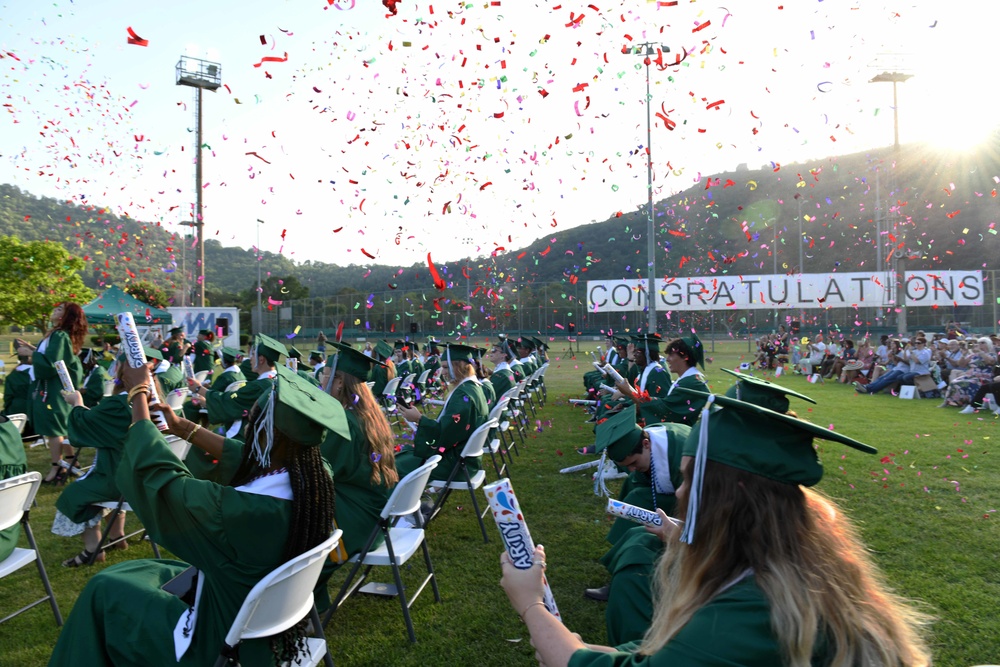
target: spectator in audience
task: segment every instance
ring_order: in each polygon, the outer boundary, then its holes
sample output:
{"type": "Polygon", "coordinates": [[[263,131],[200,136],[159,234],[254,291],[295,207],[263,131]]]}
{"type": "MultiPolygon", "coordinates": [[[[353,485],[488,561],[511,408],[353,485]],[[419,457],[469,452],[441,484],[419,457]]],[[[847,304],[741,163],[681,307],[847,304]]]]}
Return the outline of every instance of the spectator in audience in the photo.
{"type": "Polygon", "coordinates": [[[875,381],[887,371],[892,369],[896,362],[896,357],[901,353],[901,342],[897,340],[890,340],[886,334],[881,337],[881,344],[877,349],[875,355],[875,362],[869,377],[869,381],[875,381]]]}
{"type": "Polygon", "coordinates": [[[943,365],[941,373],[943,381],[949,382],[953,371],[958,370],[963,370],[968,367],[968,359],[967,352],[962,348],[961,342],[956,338],[946,340],[946,349],[941,358],[942,365],[943,365]]]}
{"type": "Polygon", "coordinates": [[[1000,401],[997,400],[1000,395],[1000,379],[994,377],[993,381],[981,384],[979,388],[967,406],[960,411],[960,414],[972,414],[982,409],[988,409],[1000,417],[1000,401]]]}
{"type": "Polygon", "coordinates": [[[839,383],[851,383],[856,379],[864,384],[867,383],[873,366],[875,361],[875,351],[870,347],[869,337],[865,337],[858,346],[852,360],[844,362],[839,377],[839,383]]]}
{"type": "Polygon", "coordinates": [[[956,407],[963,407],[969,404],[981,385],[992,381],[994,376],[994,367],[997,360],[992,341],[989,337],[982,337],[977,340],[974,348],[968,356],[966,370],[956,377],[956,372],[951,373],[951,380],[945,392],[945,400],[939,407],[951,406],[956,407]]]}
{"type": "MultiPolygon", "coordinates": [[[[839,378],[846,363],[853,361],[857,358],[853,340],[845,338],[843,346],[840,352],[832,361],[829,365],[829,371],[823,374],[826,379],[839,378]]],[[[827,368],[827,363],[824,361],[824,368],[827,368]]]]}
{"type": "Polygon", "coordinates": [[[891,356],[893,365],[892,369],[880,375],[877,379],[866,385],[859,382],[854,383],[855,390],[859,393],[875,394],[886,388],[901,383],[906,375],[910,372],[910,363],[908,357],[904,354],[909,346],[909,341],[906,341],[902,348],[898,348],[891,356]]]}
{"type": "Polygon", "coordinates": [[[823,340],[823,334],[817,334],[813,341],[807,343],[808,355],[804,357],[801,363],[801,372],[805,375],[810,375],[821,366],[826,354],[827,347],[823,340]]]}

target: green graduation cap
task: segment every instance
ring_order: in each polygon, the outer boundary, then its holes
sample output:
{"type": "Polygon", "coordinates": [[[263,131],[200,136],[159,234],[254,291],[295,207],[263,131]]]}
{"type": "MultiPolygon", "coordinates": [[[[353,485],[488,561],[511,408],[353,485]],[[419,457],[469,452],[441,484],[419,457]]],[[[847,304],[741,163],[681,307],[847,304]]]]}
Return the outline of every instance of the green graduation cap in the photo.
{"type": "Polygon", "coordinates": [[[371,380],[371,371],[376,366],[385,366],[385,364],[370,357],[344,343],[331,342],[330,345],[339,351],[336,355],[332,355],[330,362],[335,372],[340,371],[351,375],[366,383],[371,380]]]}
{"type": "Polygon", "coordinates": [[[383,340],[379,340],[376,344],[374,348],[374,352],[384,359],[387,359],[391,357],[393,353],[393,349],[387,342],[383,340]]]}
{"type": "Polygon", "coordinates": [[[729,369],[724,367],[722,370],[738,378],[738,382],[726,390],[725,396],[762,406],[779,413],[786,413],[789,408],[789,402],[787,396],[793,396],[814,404],[817,402],[807,396],[777,384],[754,376],[729,369]]]}
{"type": "Polygon", "coordinates": [[[530,337],[536,349],[544,349],[546,346],[544,342],[540,339],[536,337],[530,337]]]}
{"type": "Polygon", "coordinates": [[[675,349],[686,354],[692,361],[704,369],[704,346],[696,334],[692,333],[674,340],[668,346],[668,350],[675,349]]]}
{"type": "Polygon", "coordinates": [[[302,353],[295,346],[291,346],[287,352],[287,357],[300,360],[302,357],[302,353]]]}
{"type": "Polygon", "coordinates": [[[522,336],[517,339],[516,344],[519,347],[523,347],[530,350],[535,348],[535,344],[530,338],[526,336],[522,336]]]}
{"type": "Polygon", "coordinates": [[[281,355],[288,354],[283,344],[272,338],[263,334],[256,334],[253,340],[253,350],[251,356],[252,360],[255,364],[257,356],[262,356],[273,364],[277,364],[281,355]]]}
{"type": "Polygon", "coordinates": [[[693,429],[683,447],[683,456],[695,456],[694,474],[689,495],[688,512],[681,541],[691,544],[695,536],[697,513],[703,486],[704,462],[710,460],[787,484],[813,486],[822,479],[823,468],[813,445],[813,438],[819,438],[840,443],[866,453],[877,453],[874,448],[847,436],[785,414],[748,402],[689,389],[678,385],[675,390],[705,398],[707,402],[698,426],[693,429]],[[712,404],[720,407],[712,412],[712,404]]]}
{"type": "Polygon", "coordinates": [[[405,348],[406,347],[406,343],[402,340],[398,340],[394,341],[393,348],[395,350],[400,350],[405,348]]]}
{"type": "Polygon", "coordinates": [[[183,327],[182,326],[178,326],[169,329],[169,334],[172,336],[178,333],[183,331],[183,327]]]}
{"type": "Polygon", "coordinates": [[[471,346],[455,343],[446,343],[444,355],[446,361],[450,362],[455,361],[465,361],[472,364],[476,356],[476,348],[471,346]]]}
{"type": "Polygon", "coordinates": [[[278,431],[301,446],[309,447],[316,446],[323,442],[329,429],[346,438],[350,438],[350,432],[345,412],[340,403],[317,387],[300,378],[297,374],[278,365],[272,389],[261,396],[256,403],[263,413],[257,420],[253,455],[264,468],[270,466],[270,454],[273,443],[272,429],[278,431]]]}
{"type": "Polygon", "coordinates": [[[310,360],[315,359],[322,361],[324,357],[323,352],[318,350],[311,350],[310,353],[310,360]]]}
{"type": "Polygon", "coordinates": [[[612,338],[615,347],[627,347],[630,342],[629,338],[625,336],[614,335],[612,338]]]}
{"type": "Polygon", "coordinates": [[[214,336],[213,332],[207,329],[203,329],[199,330],[198,335],[202,335],[207,337],[214,336]]]}
{"type": "Polygon", "coordinates": [[[221,358],[223,362],[230,365],[235,362],[236,358],[240,356],[241,351],[237,349],[223,346],[217,349],[217,353],[221,358]]]}
{"type": "Polygon", "coordinates": [[[595,430],[595,449],[597,453],[606,452],[611,461],[620,462],[630,455],[641,440],[643,435],[643,429],[637,425],[637,413],[635,405],[631,405],[598,424],[595,430]]]}
{"type": "Polygon", "coordinates": [[[655,333],[653,334],[647,334],[637,335],[633,337],[633,343],[637,349],[642,349],[646,352],[647,363],[650,361],[649,356],[650,358],[649,352],[654,351],[658,353],[660,350],[660,343],[664,341],[660,335],[655,333]]]}

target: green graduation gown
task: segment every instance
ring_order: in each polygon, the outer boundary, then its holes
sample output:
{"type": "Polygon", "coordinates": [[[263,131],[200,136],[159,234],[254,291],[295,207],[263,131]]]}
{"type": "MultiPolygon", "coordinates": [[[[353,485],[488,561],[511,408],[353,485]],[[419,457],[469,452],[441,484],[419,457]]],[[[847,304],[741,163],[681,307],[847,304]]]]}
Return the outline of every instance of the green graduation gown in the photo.
{"type": "MultiPolygon", "coordinates": [[[[764,593],[759,589],[753,576],[748,576],[718,595],[694,614],[689,622],[657,653],[647,656],[635,652],[639,647],[639,641],[618,646],[618,652],[606,653],[582,649],[574,653],[569,662],[569,667],[621,667],[642,665],[648,667],[694,667],[711,666],[774,667],[785,663],[770,625],[770,605],[764,593]]],[[[812,665],[825,665],[825,654],[813,658],[812,665]]]]}
{"type": "Polygon", "coordinates": [[[156,375],[165,393],[168,393],[174,390],[187,387],[185,376],[180,364],[171,364],[169,368],[165,371],[156,375]]]}
{"type": "MultiPolygon", "coordinates": [[[[167,560],[134,560],[114,565],[94,575],[78,598],[55,647],[49,666],[152,665],[156,664],[211,665],[238,610],[250,589],[283,561],[292,509],[291,501],[195,479],[175,457],[151,421],[138,422],[129,429],[116,481],[152,538],[186,562],[167,560]],[[189,563],[198,568],[203,582],[190,645],[179,662],[175,663],[174,629],[189,607],[177,597],[160,589],[163,584],[187,568],[189,563]]],[[[245,641],[239,652],[244,667],[273,664],[267,640],[245,641]]],[[[242,448],[242,443],[227,439],[225,448],[242,448]]]]}
{"type": "MultiPolygon", "coordinates": [[[[682,392],[670,392],[668,384],[666,390],[656,396],[650,391],[651,400],[638,405],[640,414],[647,424],[666,422],[682,423],[691,426],[699,419],[701,410],[705,403],[704,399],[694,398],[689,394],[682,392]]],[[[705,392],[710,391],[701,373],[685,373],[674,384],[683,387],[705,392]]]]}
{"type": "MultiPolygon", "coordinates": [[[[321,453],[330,466],[334,478],[335,498],[335,525],[344,532],[341,542],[335,554],[342,551],[345,560],[361,551],[375,526],[393,488],[383,483],[375,484],[371,482],[372,466],[367,438],[353,410],[349,408],[345,411],[352,438],[348,441],[331,429],[321,446],[321,453]]],[[[326,584],[334,571],[342,564],[329,560],[324,566],[316,591],[318,608],[323,611],[332,604],[326,584]]],[[[381,542],[380,538],[372,546],[377,547],[381,542]]]]}
{"type": "Polygon", "coordinates": [[[377,400],[381,400],[382,395],[389,380],[388,373],[388,369],[384,366],[376,365],[372,370],[372,380],[374,383],[372,387],[372,391],[377,400]]]}
{"type": "Polygon", "coordinates": [[[196,373],[203,371],[213,371],[215,360],[211,344],[207,341],[198,340],[194,346],[194,352],[193,371],[196,373]]]}
{"type": "Polygon", "coordinates": [[[659,537],[647,531],[644,527],[633,525],[601,560],[611,575],[606,613],[606,626],[609,645],[616,646],[628,642],[641,640],[652,622],[653,610],[652,588],[655,577],[655,565],[663,551],[663,543],[659,537]]]}
{"type": "Polygon", "coordinates": [[[131,411],[127,402],[127,394],[121,393],[106,398],[93,408],[74,407],[69,416],[69,438],[75,447],[94,447],[96,451],[93,467],[82,477],[65,488],[57,500],[56,508],[74,523],[85,523],[100,511],[91,504],[97,502],[116,501],[122,496],[115,479],[122,454],[125,438],[131,422],[131,411]]]}
{"type": "Polygon", "coordinates": [[[214,391],[223,391],[235,382],[247,381],[245,377],[239,368],[235,366],[231,366],[218,375],[211,383],[210,389],[214,391]]]}
{"type": "MultiPolygon", "coordinates": [[[[22,443],[21,437],[16,426],[7,419],[1,419],[0,424],[0,480],[7,479],[26,473],[27,469],[25,449],[22,443]]],[[[0,532],[0,562],[6,559],[13,551],[17,544],[20,534],[20,523],[16,523],[0,532]]]]}
{"type": "MultiPolygon", "coordinates": [[[[515,386],[514,373],[507,367],[494,371],[490,377],[490,384],[492,384],[496,398],[500,397],[515,386]]],[[[490,405],[491,408],[495,406],[496,399],[490,405]]]]}
{"type": "Polygon", "coordinates": [[[79,388],[82,382],[82,367],[78,357],[73,351],[70,338],[64,331],[56,330],[48,338],[48,343],[44,353],[35,352],[33,356],[33,367],[35,382],[31,418],[34,429],[38,434],[46,436],[67,436],[67,420],[71,407],[62,397],[62,385],[55,367],[55,362],[60,359],[65,362],[74,386],[79,388]]]}
{"type": "Polygon", "coordinates": [[[481,380],[479,383],[485,399],[486,399],[487,411],[491,410],[496,403],[497,397],[494,387],[489,380],[481,380]]]}
{"type": "Polygon", "coordinates": [[[183,341],[178,341],[170,340],[165,343],[161,349],[164,359],[173,365],[181,363],[184,356],[184,350],[187,346],[187,343],[183,341]]]}
{"type": "MultiPolygon", "coordinates": [[[[431,473],[430,480],[442,481],[448,478],[459,459],[462,450],[472,432],[486,421],[489,411],[480,385],[473,377],[461,382],[451,393],[436,420],[425,416],[420,419],[412,446],[405,446],[395,459],[400,478],[419,467],[430,455],[441,454],[442,460],[431,473]]],[[[467,460],[467,467],[472,475],[480,469],[481,459],[467,460]]]]}
{"type": "Polygon", "coordinates": [[[3,410],[3,415],[24,414],[29,417],[29,424],[25,426],[24,434],[29,435],[34,431],[30,423],[30,413],[32,404],[31,391],[31,380],[28,371],[29,365],[19,366],[6,377],[3,386],[4,397],[3,410]]]}
{"type": "Polygon", "coordinates": [[[84,382],[82,394],[84,405],[89,408],[94,407],[99,404],[104,397],[104,388],[105,382],[113,380],[105,369],[100,366],[95,366],[95,368],[89,373],[84,382]]]}

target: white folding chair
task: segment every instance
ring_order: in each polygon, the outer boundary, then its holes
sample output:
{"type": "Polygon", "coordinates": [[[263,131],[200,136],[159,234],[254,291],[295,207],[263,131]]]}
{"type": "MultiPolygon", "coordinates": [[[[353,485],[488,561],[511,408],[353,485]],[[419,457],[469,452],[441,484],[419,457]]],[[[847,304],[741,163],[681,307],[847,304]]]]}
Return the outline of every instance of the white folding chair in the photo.
{"type": "Polygon", "coordinates": [[[445,501],[453,490],[469,490],[475,512],[484,538],[484,542],[488,543],[488,537],[483,518],[489,510],[488,503],[483,513],[480,512],[475,492],[485,482],[485,472],[481,467],[475,474],[470,475],[466,461],[471,458],[482,456],[490,430],[498,426],[498,419],[488,419],[471,434],[448,478],[444,481],[432,481],[428,486],[438,489],[440,493],[427,520],[428,523],[436,517],[445,501]]]}
{"type": "Polygon", "coordinates": [[[172,452],[176,455],[179,460],[183,462],[191,447],[191,443],[177,436],[164,434],[168,446],[172,452]]]}
{"type": "Polygon", "coordinates": [[[300,654],[292,664],[309,667],[324,663],[330,667],[334,665],[328,652],[319,617],[314,604],[313,591],[317,583],[324,563],[341,538],[343,532],[338,529],[323,543],[281,565],[258,582],[247,595],[226,637],[218,658],[215,663],[216,667],[223,667],[236,657],[236,651],[242,640],[264,638],[280,634],[297,624],[308,614],[315,636],[305,639],[306,655],[300,654]]]}
{"type": "Polygon", "coordinates": [[[414,514],[419,525],[423,522],[419,511],[422,494],[431,473],[441,459],[441,455],[433,455],[421,466],[407,475],[397,483],[363,549],[348,560],[354,564],[336,599],[324,616],[323,621],[324,627],[343,602],[360,588],[361,592],[385,595],[398,595],[410,641],[415,643],[416,639],[409,609],[430,581],[436,602],[440,602],[440,596],[422,525],[415,527],[399,527],[395,525],[400,517],[414,514]],[[417,551],[419,546],[422,550],[428,574],[412,596],[408,599],[399,568],[417,551]],[[374,566],[391,566],[396,586],[374,583],[361,586],[374,566]],[[385,539],[379,547],[372,549],[372,545],[380,535],[385,539]],[[354,579],[362,565],[367,569],[355,583],[354,579]]]}
{"type": "Polygon", "coordinates": [[[19,434],[23,432],[28,420],[26,414],[20,413],[13,414],[7,415],[8,420],[16,426],[18,430],[19,434]]]}
{"type": "Polygon", "coordinates": [[[0,578],[4,578],[34,561],[46,592],[46,596],[1,619],[1,624],[43,602],[49,601],[57,626],[61,626],[63,621],[43,563],[28,520],[29,512],[42,479],[41,474],[37,472],[30,472],[0,481],[0,530],[6,529],[20,522],[29,545],[28,549],[16,548],[4,561],[0,562],[0,578]]]}
{"type": "Polygon", "coordinates": [[[399,376],[388,381],[383,391],[380,402],[384,413],[387,419],[402,433],[402,426],[396,403],[396,393],[402,380],[399,376]]]}
{"type": "Polygon", "coordinates": [[[229,384],[224,390],[224,393],[228,393],[236,391],[248,383],[246,380],[240,380],[229,384]]]}
{"type": "Polygon", "coordinates": [[[509,464],[512,463],[509,450],[505,454],[504,450],[507,446],[503,432],[509,424],[503,420],[505,411],[510,400],[509,392],[499,397],[488,418],[497,422],[496,430],[491,432],[484,450],[489,453],[498,479],[509,476],[509,464]],[[497,455],[501,460],[498,466],[497,455]]]}
{"type": "Polygon", "coordinates": [[[203,384],[208,377],[212,375],[212,371],[199,371],[194,374],[195,381],[199,384],[203,384]]]}

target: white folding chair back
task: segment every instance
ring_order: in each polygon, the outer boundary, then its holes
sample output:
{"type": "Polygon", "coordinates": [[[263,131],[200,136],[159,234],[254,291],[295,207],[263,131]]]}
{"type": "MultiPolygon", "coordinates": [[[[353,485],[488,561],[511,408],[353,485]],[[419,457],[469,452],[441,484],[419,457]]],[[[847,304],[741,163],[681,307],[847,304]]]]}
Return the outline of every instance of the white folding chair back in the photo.
{"type": "Polygon", "coordinates": [[[103,382],[103,397],[113,396],[116,385],[114,378],[103,382]]]}
{"type": "Polygon", "coordinates": [[[166,442],[171,451],[177,456],[180,461],[183,461],[187,455],[191,447],[191,443],[177,436],[169,435],[165,435],[166,442]]]}
{"type": "Polygon", "coordinates": [[[4,530],[20,522],[23,513],[30,510],[33,501],[41,482],[41,475],[37,472],[30,472],[0,481],[0,530],[4,530]]]}
{"type": "MultiPolygon", "coordinates": [[[[225,645],[220,660],[225,664],[225,656],[243,640],[269,637],[282,633],[298,623],[314,609],[313,591],[317,583],[324,563],[342,537],[342,531],[338,529],[323,543],[281,565],[258,582],[247,595],[225,639],[225,645]]],[[[325,640],[306,643],[311,654],[298,664],[317,665],[327,652],[325,640]],[[314,648],[320,653],[312,654],[314,648]]],[[[321,633],[318,616],[314,616],[315,632],[321,633]]]]}
{"type": "Polygon", "coordinates": [[[194,380],[199,384],[203,384],[208,377],[212,375],[212,371],[199,371],[194,374],[194,380]]]}
{"type": "Polygon", "coordinates": [[[30,511],[42,479],[41,474],[34,471],[0,481],[0,530],[5,530],[21,522],[29,545],[27,549],[15,547],[11,554],[0,563],[0,580],[33,562],[37,568],[47,595],[0,619],[2,623],[43,602],[49,601],[57,626],[62,626],[63,620],[59,610],[30,526],[26,520],[22,521],[25,513],[30,511]]]}
{"type": "Polygon", "coordinates": [[[26,414],[20,413],[13,414],[7,415],[8,420],[18,429],[19,434],[23,432],[28,420],[26,414]]]}
{"type": "Polygon", "coordinates": [[[427,484],[427,480],[433,470],[441,460],[441,455],[434,455],[426,460],[424,464],[407,475],[398,482],[380,515],[383,520],[411,514],[420,508],[422,494],[427,484]]]}
{"type": "Polygon", "coordinates": [[[225,393],[234,392],[246,385],[248,381],[240,380],[229,384],[224,390],[225,393]]]}
{"type": "Polygon", "coordinates": [[[421,373],[416,382],[417,386],[425,386],[428,379],[430,375],[433,371],[433,369],[426,369],[421,373]]]}
{"type": "Polygon", "coordinates": [[[448,479],[443,481],[432,481],[429,486],[442,489],[431,513],[428,522],[437,515],[452,490],[468,490],[484,538],[484,542],[488,543],[488,535],[482,518],[489,509],[480,512],[475,492],[485,481],[485,471],[481,468],[470,476],[466,463],[467,459],[482,456],[490,430],[498,425],[498,419],[488,419],[471,434],[460,455],[461,459],[457,462],[448,479]]]}
{"type": "Polygon", "coordinates": [[[166,403],[175,412],[181,409],[185,401],[190,394],[189,390],[186,388],[180,388],[169,391],[164,398],[166,403]]]}
{"type": "Polygon", "coordinates": [[[416,378],[417,377],[415,373],[411,373],[407,375],[406,376],[403,381],[402,384],[407,385],[413,384],[413,383],[416,378]]]}
{"type": "Polygon", "coordinates": [[[398,482],[381,513],[379,522],[373,529],[366,544],[361,551],[349,559],[353,566],[333,603],[322,619],[322,626],[326,625],[332,616],[348,597],[361,587],[373,567],[378,566],[388,566],[392,568],[395,583],[395,587],[383,584],[368,584],[361,591],[398,596],[410,641],[416,641],[409,609],[429,582],[437,602],[441,600],[436,578],[425,539],[425,530],[421,527],[405,527],[392,525],[397,518],[416,513],[420,508],[422,494],[431,473],[441,460],[441,455],[434,455],[426,460],[424,464],[411,472],[398,482]],[[428,574],[414,592],[409,593],[402,580],[401,567],[418,549],[422,550],[428,574]],[[384,539],[381,545],[372,550],[372,545],[380,534],[384,539]],[[366,568],[362,576],[355,581],[356,576],[362,566],[366,568]]]}
{"type": "Polygon", "coordinates": [[[398,387],[402,380],[398,377],[388,381],[383,391],[383,396],[388,403],[395,404],[395,397],[398,387]]]}

